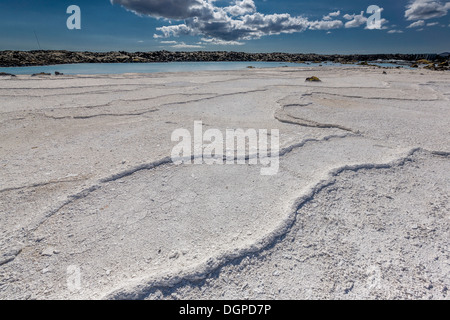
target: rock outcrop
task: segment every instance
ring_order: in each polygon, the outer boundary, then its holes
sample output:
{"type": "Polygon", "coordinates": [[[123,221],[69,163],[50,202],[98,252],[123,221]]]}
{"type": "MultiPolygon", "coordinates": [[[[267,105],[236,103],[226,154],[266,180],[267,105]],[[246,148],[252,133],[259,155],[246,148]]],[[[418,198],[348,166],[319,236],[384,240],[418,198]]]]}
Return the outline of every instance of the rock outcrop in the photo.
{"type": "Polygon", "coordinates": [[[202,51],[194,52],[173,52],[167,51],[145,52],[135,52],[133,53],[121,51],[117,52],[74,52],[62,50],[56,51],[51,51],[40,50],[36,51],[0,51],[0,67],[35,66],[86,63],[140,63],[163,62],[202,62],[225,61],[253,61],[276,62],[309,62],[322,63],[328,61],[339,63],[356,63],[361,61],[390,60],[401,60],[414,62],[420,59],[427,59],[438,63],[449,60],[447,57],[425,54],[420,55],[416,54],[382,54],[362,55],[358,54],[350,55],[330,55],[308,54],[270,53],[256,53],[234,52],[217,51],[209,52],[202,51]]]}

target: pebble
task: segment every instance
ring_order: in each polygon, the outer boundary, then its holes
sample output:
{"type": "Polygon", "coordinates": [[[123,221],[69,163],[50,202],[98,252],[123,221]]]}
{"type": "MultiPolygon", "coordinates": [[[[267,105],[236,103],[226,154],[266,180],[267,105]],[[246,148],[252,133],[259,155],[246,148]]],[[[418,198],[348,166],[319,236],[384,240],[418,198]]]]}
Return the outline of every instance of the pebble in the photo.
{"type": "Polygon", "coordinates": [[[41,254],[43,256],[52,256],[55,252],[53,251],[55,251],[53,247],[48,247],[42,251],[41,254]]]}

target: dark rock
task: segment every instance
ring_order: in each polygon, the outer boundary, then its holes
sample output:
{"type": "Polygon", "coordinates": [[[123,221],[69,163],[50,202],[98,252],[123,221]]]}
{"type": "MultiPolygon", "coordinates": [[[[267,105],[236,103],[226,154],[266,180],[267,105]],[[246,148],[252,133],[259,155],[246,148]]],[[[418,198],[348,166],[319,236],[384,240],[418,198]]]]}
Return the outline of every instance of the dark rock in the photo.
{"type": "Polygon", "coordinates": [[[16,75],[8,73],[0,72],[0,76],[9,76],[16,77],[16,75]]]}
{"type": "Polygon", "coordinates": [[[65,75],[64,74],[57,71],[55,71],[55,75],[57,76],[61,75],[65,75]]]}
{"type": "Polygon", "coordinates": [[[305,80],[308,82],[321,82],[321,81],[318,77],[314,76],[310,77],[305,80]]]}
{"type": "Polygon", "coordinates": [[[431,62],[425,59],[419,59],[421,60],[417,60],[416,63],[417,64],[425,64],[429,65],[431,62]]]}
{"type": "Polygon", "coordinates": [[[32,77],[37,76],[51,76],[51,75],[50,73],[46,73],[42,72],[40,73],[36,73],[31,75],[32,77]]]}

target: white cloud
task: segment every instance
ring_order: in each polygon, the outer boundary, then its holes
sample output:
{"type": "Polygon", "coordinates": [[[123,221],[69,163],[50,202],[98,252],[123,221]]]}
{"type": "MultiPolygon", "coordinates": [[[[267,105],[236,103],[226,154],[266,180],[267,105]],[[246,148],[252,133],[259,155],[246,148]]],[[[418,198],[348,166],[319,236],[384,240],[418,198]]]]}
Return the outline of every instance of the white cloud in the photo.
{"type": "MultiPolygon", "coordinates": [[[[364,11],[362,11],[359,15],[353,14],[352,15],[348,14],[344,15],[343,18],[350,21],[346,22],[345,24],[345,28],[354,28],[359,27],[363,25],[366,25],[365,29],[371,30],[378,29],[387,29],[386,25],[389,21],[383,18],[380,20],[380,24],[379,25],[367,26],[368,18],[364,16],[364,11]]],[[[380,8],[380,12],[381,12],[385,9],[381,8],[380,8]]]]}
{"type": "Polygon", "coordinates": [[[242,45],[246,44],[244,42],[232,41],[225,41],[220,39],[210,38],[203,38],[200,40],[204,41],[199,43],[199,44],[203,44],[203,43],[207,44],[220,45],[242,45]]]}
{"type": "Polygon", "coordinates": [[[405,12],[405,17],[408,21],[415,20],[425,20],[429,19],[442,17],[446,15],[450,9],[450,2],[443,3],[438,0],[413,0],[406,6],[407,10],[405,12]]]}
{"type": "Polygon", "coordinates": [[[340,16],[341,12],[338,10],[338,11],[330,13],[329,12],[329,16],[334,17],[340,16]]]}
{"type": "Polygon", "coordinates": [[[392,34],[399,33],[405,33],[401,30],[397,30],[394,29],[390,30],[386,33],[392,34]]]}
{"type": "Polygon", "coordinates": [[[434,22],[432,23],[427,23],[427,26],[431,27],[429,26],[435,26],[439,24],[438,22],[434,22]]]}
{"type": "Polygon", "coordinates": [[[197,44],[193,45],[187,44],[183,42],[170,46],[173,48],[191,49],[202,48],[204,48],[204,46],[198,45],[197,44]]]}
{"type": "Polygon", "coordinates": [[[410,28],[421,27],[425,25],[425,21],[424,20],[420,20],[415,22],[414,22],[410,24],[407,28],[410,28]]]}
{"type": "Polygon", "coordinates": [[[343,23],[343,22],[339,20],[335,20],[327,21],[321,20],[323,21],[317,21],[309,22],[309,27],[307,27],[311,30],[326,30],[342,28],[344,24],[343,23]]]}
{"type": "Polygon", "coordinates": [[[240,0],[242,1],[237,0],[233,6],[225,7],[224,9],[225,11],[233,16],[239,16],[256,12],[256,7],[253,0],[240,0]]]}
{"type": "Polygon", "coordinates": [[[374,25],[366,26],[365,29],[374,30],[378,29],[383,30],[388,29],[388,27],[386,25],[389,21],[383,18],[380,21],[380,22],[379,26],[382,26],[380,27],[376,26],[378,25],[374,25]]]}
{"type": "Polygon", "coordinates": [[[185,24],[181,24],[181,25],[166,26],[160,27],[156,29],[162,33],[162,35],[158,35],[156,34],[152,37],[157,38],[167,38],[171,36],[187,35],[195,33],[194,32],[194,30],[193,30],[185,24]]]}
{"type": "Polygon", "coordinates": [[[213,18],[216,12],[215,11],[213,3],[216,0],[110,0],[111,3],[120,5],[128,10],[140,15],[145,15],[169,19],[180,20],[198,17],[208,18],[213,18]]]}
{"type": "MultiPolygon", "coordinates": [[[[292,16],[288,13],[280,14],[263,14],[258,12],[254,0],[234,0],[227,6],[219,7],[216,0],[110,0],[112,4],[117,4],[139,15],[143,15],[166,19],[168,25],[156,28],[158,32],[152,37],[159,39],[186,35],[201,36],[209,41],[204,40],[203,44],[230,45],[240,45],[242,40],[256,39],[269,35],[288,34],[310,30],[330,30],[344,27],[344,23],[337,18],[342,14],[339,10],[324,16],[322,20],[312,21],[303,16],[292,16]]],[[[358,27],[366,23],[367,19],[362,11],[361,15],[344,15],[345,19],[352,20],[345,23],[346,28],[358,27]]]]}
{"type": "Polygon", "coordinates": [[[355,15],[357,14],[350,15],[348,14],[344,15],[344,19],[349,20],[351,20],[345,23],[345,28],[352,28],[359,27],[364,24],[366,24],[368,19],[364,16],[364,12],[362,11],[360,15],[355,15]]]}
{"type": "Polygon", "coordinates": [[[329,13],[329,14],[325,16],[324,15],[322,19],[326,21],[332,20],[333,17],[337,17],[340,16],[341,12],[338,10],[339,11],[329,13]]]}

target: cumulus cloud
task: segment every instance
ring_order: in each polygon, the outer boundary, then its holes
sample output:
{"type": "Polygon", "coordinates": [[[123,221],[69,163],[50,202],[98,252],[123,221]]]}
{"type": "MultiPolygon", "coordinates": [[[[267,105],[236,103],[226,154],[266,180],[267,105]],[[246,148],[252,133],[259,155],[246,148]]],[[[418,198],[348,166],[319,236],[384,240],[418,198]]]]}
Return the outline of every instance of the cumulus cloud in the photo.
{"type": "Polygon", "coordinates": [[[386,25],[389,21],[383,18],[378,22],[380,23],[379,26],[375,25],[376,24],[366,26],[365,29],[373,30],[378,29],[384,30],[389,28],[386,25]]]}
{"type": "MultiPolygon", "coordinates": [[[[363,25],[366,25],[365,29],[373,30],[376,29],[386,29],[388,28],[384,25],[388,23],[388,20],[381,18],[379,22],[379,25],[367,25],[368,19],[364,14],[363,10],[359,15],[355,14],[349,15],[351,14],[347,14],[342,17],[347,20],[350,20],[344,24],[345,28],[355,28],[359,27],[363,25]]],[[[380,12],[384,10],[385,9],[380,8],[380,12]]]]}
{"type": "MultiPolygon", "coordinates": [[[[230,0],[228,6],[216,7],[216,0],[110,0],[112,4],[120,5],[136,14],[171,20],[179,21],[179,24],[171,24],[157,28],[158,34],[154,34],[154,38],[166,38],[186,35],[203,36],[203,43],[221,45],[240,45],[245,40],[257,39],[267,35],[287,34],[312,30],[330,30],[344,27],[344,23],[336,18],[341,15],[341,11],[331,12],[321,20],[313,21],[301,16],[292,16],[288,13],[278,14],[263,14],[258,12],[254,0],[230,0]]],[[[345,25],[346,28],[362,26],[367,20],[361,12],[361,15],[344,16],[348,21],[345,25]]]]}
{"type": "Polygon", "coordinates": [[[353,15],[348,14],[344,15],[344,19],[349,20],[351,20],[345,23],[345,28],[352,28],[359,27],[362,25],[367,23],[368,18],[364,16],[364,12],[362,11],[360,15],[353,14],[353,15]]]}
{"type": "Polygon", "coordinates": [[[442,17],[446,15],[450,9],[450,2],[442,3],[441,1],[431,0],[413,0],[406,6],[405,17],[408,21],[415,20],[425,20],[429,19],[442,17]]]}
{"type": "Polygon", "coordinates": [[[168,47],[174,48],[193,49],[199,48],[203,48],[205,47],[201,45],[204,43],[190,44],[186,44],[185,42],[171,41],[160,41],[160,44],[167,45],[171,45],[168,47]]]}
{"type": "Polygon", "coordinates": [[[338,20],[323,20],[321,21],[317,21],[309,22],[309,29],[312,30],[326,30],[342,28],[344,24],[343,23],[342,21],[338,20]]]}
{"type": "Polygon", "coordinates": [[[415,22],[414,22],[410,24],[407,28],[412,28],[421,27],[425,25],[425,21],[424,20],[420,20],[415,22]]]}
{"type": "Polygon", "coordinates": [[[156,29],[162,33],[161,35],[154,34],[153,38],[167,38],[172,36],[187,35],[193,33],[193,30],[185,24],[179,24],[181,25],[166,26],[160,27],[156,29]]]}
{"type": "Polygon", "coordinates": [[[243,0],[241,1],[237,0],[235,4],[236,5],[225,7],[223,10],[233,16],[239,16],[247,14],[256,12],[256,5],[255,5],[253,0],[243,0]]]}
{"type": "Polygon", "coordinates": [[[170,19],[180,20],[190,18],[201,15],[208,15],[212,14],[212,4],[207,1],[201,0],[123,0],[110,0],[111,3],[120,5],[129,10],[140,15],[149,15],[155,17],[160,17],[170,19]]]}
{"type": "Polygon", "coordinates": [[[220,39],[212,38],[203,38],[200,40],[204,41],[200,43],[219,45],[242,45],[246,44],[244,42],[232,41],[225,41],[220,39]]]}
{"type": "Polygon", "coordinates": [[[198,49],[203,48],[205,47],[197,44],[195,45],[187,44],[183,42],[180,43],[178,43],[171,46],[172,48],[183,49],[198,49]]]}
{"type": "Polygon", "coordinates": [[[329,13],[329,14],[323,17],[323,20],[327,21],[331,20],[336,17],[340,16],[341,12],[338,10],[339,11],[329,13]]]}

